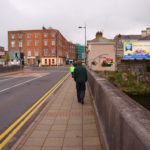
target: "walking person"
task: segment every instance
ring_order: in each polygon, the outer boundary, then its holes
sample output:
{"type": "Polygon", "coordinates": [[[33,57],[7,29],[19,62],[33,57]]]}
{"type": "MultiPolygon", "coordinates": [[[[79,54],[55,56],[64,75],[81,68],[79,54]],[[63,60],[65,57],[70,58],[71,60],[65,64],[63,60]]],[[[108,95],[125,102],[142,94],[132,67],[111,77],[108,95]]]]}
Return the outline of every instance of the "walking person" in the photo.
{"type": "Polygon", "coordinates": [[[74,79],[76,83],[76,87],[77,93],[78,102],[82,102],[80,103],[84,104],[84,101],[86,86],[85,84],[87,80],[87,71],[85,67],[83,66],[82,65],[82,61],[78,60],[77,62],[77,66],[74,71],[74,79]]]}
{"type": "Polygon", "coordinates": [[[74,68],[73,64],[71,64],[69,69],[71,74],[72,74],[72,79],[74,76],[74,72],[75,66],[74,68]]]}

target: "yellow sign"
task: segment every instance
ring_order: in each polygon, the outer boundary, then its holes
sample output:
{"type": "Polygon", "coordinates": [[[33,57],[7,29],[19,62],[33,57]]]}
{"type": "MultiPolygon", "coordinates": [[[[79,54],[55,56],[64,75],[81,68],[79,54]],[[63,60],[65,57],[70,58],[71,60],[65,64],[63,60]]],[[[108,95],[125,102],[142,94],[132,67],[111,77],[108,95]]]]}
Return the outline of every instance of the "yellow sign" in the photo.
{"type": "Polygon", "coordinates": [[[127,59],[150,59],[150,42],[141,42],[137,41],[139,42],[124,42],[124,57],[122,58],[127,59]]]}

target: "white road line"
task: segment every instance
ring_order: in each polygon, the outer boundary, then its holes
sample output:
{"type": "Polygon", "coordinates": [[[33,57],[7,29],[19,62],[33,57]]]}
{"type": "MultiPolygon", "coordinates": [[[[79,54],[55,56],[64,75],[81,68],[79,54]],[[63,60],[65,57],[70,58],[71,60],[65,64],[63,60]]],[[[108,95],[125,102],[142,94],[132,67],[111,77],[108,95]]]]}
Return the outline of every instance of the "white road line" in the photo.
{"type": "Polygon", "coordinates": [[[17,78],[18,77],[12,77],[14,78],[3,79],[5,80],[0,80],[0,83],[6,81],[17,78]]]}
{"type": "MultiPolygon", "coordinates": [[[[0,93],[9,90],[10,89],[27,83],[32,81],[45,76],[42,76],[18,84],[19,84],[12,86],[11,87],[1,90],[0,93]]],[[[46,76],[46,75],[45,75],[46,76]]]]}

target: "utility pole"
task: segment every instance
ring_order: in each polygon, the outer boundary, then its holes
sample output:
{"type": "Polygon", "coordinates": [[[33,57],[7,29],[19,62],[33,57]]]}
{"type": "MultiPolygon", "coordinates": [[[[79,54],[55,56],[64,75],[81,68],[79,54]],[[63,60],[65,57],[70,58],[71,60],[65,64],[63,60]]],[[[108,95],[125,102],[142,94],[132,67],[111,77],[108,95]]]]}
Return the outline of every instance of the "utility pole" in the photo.
{"type": "Polygon", "coordinates": [[[78,28],[82,29],[82,27],[85,31],[85,42],[84,55],[84,60],[86,65],[86,23],[85,26],[79,26],[78,28]]]}

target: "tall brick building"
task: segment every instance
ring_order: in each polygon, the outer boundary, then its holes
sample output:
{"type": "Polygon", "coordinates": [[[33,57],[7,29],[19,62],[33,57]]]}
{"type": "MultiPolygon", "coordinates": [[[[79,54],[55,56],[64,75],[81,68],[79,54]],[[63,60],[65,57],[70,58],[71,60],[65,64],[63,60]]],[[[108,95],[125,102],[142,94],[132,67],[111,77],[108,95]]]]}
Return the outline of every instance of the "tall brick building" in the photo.
{"type": "MultiPolygon", "coordinates": [[[[43,30],[27,30],[13,31],[9,31],[8,34],[8,49],[9,51],[20,52],[20,53],[23,52],[24,54],[25,65],[26,64],[30,64],[28,65],[34,64],[38,64],[38,62],[41,62],[42,65],[49,65],[47,66],[56,65],[61,65],[65,64],[66,59],[71,56],[72,57],[72,53],[75,53],[75,46],[71,51],[71,55],[70,52],[70,41],[69,43],[66,39],[58,30],[50,28],[46,29],[46,28],[41,29],[43,30]]],[[[75,57],[73,58],[74,60],[75,58],[75,57]]]]}

